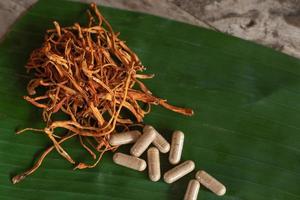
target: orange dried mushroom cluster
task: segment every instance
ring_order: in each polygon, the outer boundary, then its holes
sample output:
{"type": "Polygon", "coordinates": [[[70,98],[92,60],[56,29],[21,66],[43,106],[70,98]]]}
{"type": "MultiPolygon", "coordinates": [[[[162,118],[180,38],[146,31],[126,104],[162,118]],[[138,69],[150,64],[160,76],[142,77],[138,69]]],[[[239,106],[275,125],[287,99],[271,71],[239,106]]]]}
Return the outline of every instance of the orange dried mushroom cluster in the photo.
{"type": "Polygon", "coordinates": [[[44,129],[27,128],[17,132],[19,134],[27,130],[39,131],[45,133],[53,143],[41,156],[32,168],[14,177],[11,181],[16,184],[35,171],[41,164],[44,158],[54,149],[78,169],[95,167],[100,160],[104,152],[116,149],[108,143],[110,135],[116,133],[116,127],[122,127],[126,131],[130,125],[142,122],[144,116],[150,112],[151,105],[160,105],[170,110],[186,115],[192,115],[193,111],[189,109],[176,107],[169,104],[163,99],[154,96],[140,80],[152,78],[153,75],[140,74],[145,69],[138,57],[124,42],[118,38],[119,34],[114,32],[111,26],[101,14],[95,4],[91,4],[91,8],[88,12],[89,22],[87,27],[82,27],[77,23],[69,27],[60,27],[59,22],[54,22],[55,29],[48,30],[42,47],[33,51],[26,67],[29,71],[34,72],[35,78],[30,81],[27,87],[28,95],[23,98],[38,108],[43,109],[43,120],[47,123],[44,129]],[[73,137],[78,137],[81,144],[95,160],[95,164],[76,163],[60,144],[73,137]],[[53,116],[60,112],[65,113],[70,119],[65,121],[54,121],[53,116]],[[134,115],[134,121],[122,115],[122,111],[125,109],[134,115]],[[55,128],[62,128],[66,130],[64,135],[55,134],[55,128]],[[146,111],[140,106],[139,101],[148,105],[146,111]],[[38,96],[36,88],[43,88],[43,94],[38,96]]]}

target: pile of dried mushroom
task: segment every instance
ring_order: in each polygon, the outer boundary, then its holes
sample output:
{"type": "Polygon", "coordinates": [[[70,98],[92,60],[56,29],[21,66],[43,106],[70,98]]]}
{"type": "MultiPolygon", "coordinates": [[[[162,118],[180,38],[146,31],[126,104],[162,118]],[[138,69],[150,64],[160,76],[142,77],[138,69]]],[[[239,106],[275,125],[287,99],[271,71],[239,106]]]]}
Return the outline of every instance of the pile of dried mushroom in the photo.
{"type": "Polygon", "coordinates": [[[26,66],[29,72],[33,72],[34,78],[27,84],[28,95],[23,98],[36,107],[43,109],[43,119],[46,123],[44,129],[27,128],[17,132],[19,134],[27,130],[44,132],[54,145],[46,149],[31,169],[13,177],[12,182],[16,184],[35,171],[41,164],[46,156],[54,149],[63,157],[71,163],[78,169],[90,168],[95,167],[100,160],[104,152],[114,150],[118,147],[112,147],[108,142],[111,135],[116,133],[117,128],[123,131],[129,130],[130,126],[142,123],[145,115],[149,113],[152,105],[160,105],[170,110],[186,115],[192,115],[193,111],[189,109],[176,107],[169,104],[163,99],[154,96],[141,80],[152,78],[153,75],[140,74],[145,70],[138,57],[124,42],[118,38],[119,34],[114,32],[111,26],[100,13],[95,4],[91,4],[91,8],[88,12],[89,21],[87,27],[81,26],[77,23],[69,27],[60,27],[59,22],[54,22],[55,28],[47,31],[42,47],[33,51],[26,66]],[[81,145],[95,160],[94,164],[76,163],[60,144],[73,137],[78,137],[81,145]],[[54,116],[62,112],[68,116],[68,120],[62,121],[54,121],[54,116]],[[129,111],[134,116],[133,120],[124,115],[124,110],[129,111]],[[62,135],[56,132],[57,127],[66,130],[62,135]],[[140,106],[142,102],[145,106],[140,106]]]}

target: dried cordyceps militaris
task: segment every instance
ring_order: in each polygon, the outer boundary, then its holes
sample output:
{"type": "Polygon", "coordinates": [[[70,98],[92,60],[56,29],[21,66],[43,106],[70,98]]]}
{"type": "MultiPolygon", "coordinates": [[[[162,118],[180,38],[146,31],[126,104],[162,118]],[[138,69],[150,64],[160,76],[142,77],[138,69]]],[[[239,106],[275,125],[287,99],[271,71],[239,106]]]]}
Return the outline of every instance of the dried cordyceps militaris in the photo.
{"type": "Polygon", "coordinates": [[[29,96],[23,98],[38,108],[43,108],[43,119],[46,123],[46,127],[42,129],[27,128],[17,132],[19,134],[27,130],[44,132],[53,143],[41,156],[32,168],[14,177],[11,182],[17,183],[35,171],[41,164],[44,158],[54,149],[72,164],[76,164],[75,169],[93,168],[99,162],[104,152],[117,149],[109,145],[108,140],[111,134],[116,133],[116,127],[121,127],[126,131],[130,125],[141,123],[145,114],[149,113],[151,104],[160,105],[170,110],[186,115],[193,115],[193,110],[173,106],[169,104],[165,100],[155,97],[140,80],[152,78],[154,75],[138,74],[145,69],[136,54],[129,49],[125,42],[118,38],[119,33],[114,33],[111,26],[100,13],[95,4],[90,4],[92,12],[88,11],[89,23],[87,27],[82,27],[77,23],[70,27],[60,27],[59,23],[54,21],[55,29],[48,30],[42,47],[33,51],[27,64],[26,69],[35,73],[35,78],[30,81],[27,87],[29,96]],[[91,165],[83,163],[77,164],[61,145],[64,142],[73,137],[78,137],[81,144],[94,159],[95,163],[91,165]],[[63,112],[70,118],[66,121],[55,121],[52,116],[59,112],[63,112]],[[135,122],[120,114],[122,110],[127,110],[135,116],[135,122]],[[67,131],[62,135],[55,134],[55,128],[62,128],[67,131]],[[43,88],[45,92],[41,95],[37,95],[36,87],[43,88]],[[147,110],[142,109],[138,102],[147,104],[147,110]],[[136,83],[138,87],[133,88],[136,83]]]}

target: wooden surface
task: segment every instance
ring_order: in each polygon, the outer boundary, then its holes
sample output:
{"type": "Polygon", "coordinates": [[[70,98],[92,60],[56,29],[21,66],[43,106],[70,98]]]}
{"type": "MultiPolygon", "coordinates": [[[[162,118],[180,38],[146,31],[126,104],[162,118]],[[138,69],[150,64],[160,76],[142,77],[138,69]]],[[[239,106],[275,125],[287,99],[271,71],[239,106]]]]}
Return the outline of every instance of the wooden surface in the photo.
{"type": "MultiPolygon", "coordinates": [[[[300,58],[300,0],[213,0],[139,0],[94,0],[97,4],[124,9],[148,13],[204,27],[210,28],[236,36],[244,39],[253,41],[273,48],[293,56],[300,58]]],[[[14,21],[33,4],[38,0],[0,0],[0,37],[2,37],[14,21]]],[[[76,0],[83,2],[92,2],[92,0],[76,0]]]]}

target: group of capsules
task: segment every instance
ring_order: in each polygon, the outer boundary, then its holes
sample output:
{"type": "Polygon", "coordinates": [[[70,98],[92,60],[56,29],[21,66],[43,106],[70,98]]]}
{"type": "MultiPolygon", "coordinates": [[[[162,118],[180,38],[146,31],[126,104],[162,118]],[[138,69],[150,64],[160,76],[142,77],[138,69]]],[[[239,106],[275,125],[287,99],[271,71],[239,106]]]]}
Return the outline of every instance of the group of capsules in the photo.
{"type": "MultiPolygon", "coordinates": [[[[148,164],[148,172],[150,180],[156,182],[161,178],[160,157],[158,152],[165,153],[169,152],[169,162],[176,166],[164,173],[163,178],[165,182],[170,184],[178,180],[191,172],[195,169],[195,164],[191,159],[180,163],[184,140],[184,134],[180,131],[175,131],[172,136],[171,145],[169,144],[167,140],[150,125],[146,125],[143,130],[143,134],[136,130],[121,133],[112,135],[109,142],[113,146],[118,146],[126,144],[134,143],[130,150],[130,155],[118,152],[114,154],[113,159],[114,163],[129,168],[139,171],[144,171],[148,164]],[[139,157],[143,154],[147,149],[147,162],[139,157]],[[149,148],[152,143],[155,146],[149,148]]],[[[213,177],[203,170],[199,170],[196,174],[194,179],[189,181],[185,195],[183,200],[196,200],[200,188],[200,184],[204,186],[219,196],[225,195],[226,190],[225,186],[213,177]]]]}

